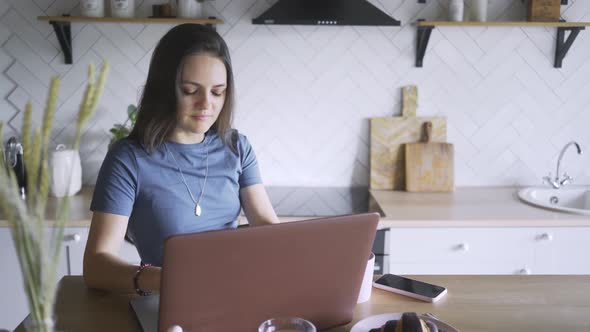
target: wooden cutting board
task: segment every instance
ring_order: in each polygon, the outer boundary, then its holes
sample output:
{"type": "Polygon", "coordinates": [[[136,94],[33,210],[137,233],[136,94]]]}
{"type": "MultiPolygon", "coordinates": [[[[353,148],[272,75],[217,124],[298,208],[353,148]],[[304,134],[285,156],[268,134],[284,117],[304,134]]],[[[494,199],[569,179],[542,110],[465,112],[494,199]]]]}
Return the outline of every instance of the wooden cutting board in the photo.
{"type": "Polygon", "coordinates": [[[404,143],[420,142],[421,127],[424,122],[430,121],[433,125],[432,140],[442,142],[446,141],[446,117],[416,117],[416,108],[417,92],[415,87],[408,89],[407,87],[403,89],[404,102],[401,117],[370,118],[370,188],[377,190],[405,190],[405,164],[404,143]]]}
{"type": "Polygon", "coordinates": [[[432,127],[432,123],[426,122],[423,126],[423,138],[420,143],[409,143],[405,145],[406,190],[410,192],[450,192],[454,190],[454,149],[453,144],[431,141],[432,127]]]}

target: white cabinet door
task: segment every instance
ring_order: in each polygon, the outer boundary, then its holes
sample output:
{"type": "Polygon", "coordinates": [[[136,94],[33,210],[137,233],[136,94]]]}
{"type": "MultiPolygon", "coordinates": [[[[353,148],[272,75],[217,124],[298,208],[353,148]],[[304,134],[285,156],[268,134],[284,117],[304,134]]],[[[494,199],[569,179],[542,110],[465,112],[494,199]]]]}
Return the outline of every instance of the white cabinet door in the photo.
{"type": "Polygon", "coordinates": [[[561,228],[541,228],[537,230],[534,237],[536,242],[535,259],[535,273],[546,274],[590,274],[590,227],[565,227],[561,228]]]}
{"type": "MultiPolygon", "coordinates": [[[[0,295],[0,328],[8,328],[12,331],[29,313],[25,290],[19,263],[13,243],[10,227],[0,228],[0,281],[0,295]]],[[[62,248],[58,262],[56,281],[57,283],[67,272],[67,255],[62,248]]],[[[49,240],[53,228],[46,229],[46,235],[49,240]]]]}
{"type": "MultiPolygon", "coordinates": [[[[85,227],[83,228],[67,228],[64,233],[64,250],[67,254],[68,260],[68,270],[71,275],[83,275],[83,260],[85,248],[88,239],[89,229],[85,227]]],[[[140,259],[135,246],[125,241],[124,241],[119,252],[119,257],[131,264],[139,265],[140,259]]]]}
{"type": "Polygon", "coordinates": [[[65,265],[66,275],[83,275],[83,257],[88,235],[88,228],[84,227],[67,227],[64,231],[64,236],[62,248],[62,252],[65,259],[65,265]]]}
{"type": "Polygon", "coordinates": [[[141,261],[141,260],[137,251],[136,247],[132,244],[126,241],[124,241],[119,252],[119,257],[120,257],[127,262],[134,265],[139,265],[141,261]]]}
{"type": "Polygon", "coordinates": [[[390,234],[390,272],[400,274],[500,274],[533,273],[531,268],[534,262],[534,243],[531,239],[532,229],[524,228],[392,228],[390,234]]]}
{"type": "Polygon", "coordinates": [[[25,318],[28,313],[28,308],[21,275],[20,267],[9,228],[0,228],[0,278],[3,282],[0,282],[0,327],[11,331],[25,318]]]}

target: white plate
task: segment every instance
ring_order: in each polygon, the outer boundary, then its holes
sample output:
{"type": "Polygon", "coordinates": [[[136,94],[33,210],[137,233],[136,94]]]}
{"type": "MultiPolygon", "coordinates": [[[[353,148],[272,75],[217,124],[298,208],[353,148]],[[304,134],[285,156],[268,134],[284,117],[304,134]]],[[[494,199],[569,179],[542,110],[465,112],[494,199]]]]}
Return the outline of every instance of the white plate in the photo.
{"type": "MultiPolygon", "coordinates": [[[[352,328],[350,332],[367,332],[371,329],[378,328],[390,320],[397,320],[401,319],[402,313],[386,313],[367,317],[357,322],[352,328]]],[[[435,324],[438,328],[443,330],[445,332],[458,332],[457,330],[443,322],[433,319],[423,315],[419,315],[420,318],[424,320],[428,320],[435,324]]]]}

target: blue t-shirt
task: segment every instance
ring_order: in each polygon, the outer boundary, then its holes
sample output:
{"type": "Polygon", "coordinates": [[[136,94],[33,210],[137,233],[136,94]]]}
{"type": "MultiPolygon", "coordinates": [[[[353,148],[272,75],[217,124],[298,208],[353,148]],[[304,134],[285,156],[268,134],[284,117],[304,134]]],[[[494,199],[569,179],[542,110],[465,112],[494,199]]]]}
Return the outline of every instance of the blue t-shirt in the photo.
{"type": "Polygon", "coordinates": [[[124,139],[114,144],[106,155],[99,173],[90,209],[96,211],[129,216],[128,234],[135,244],[142,261],[157,266],[162,265],[164,239],[172,235],[233,228],[237,227],[237,221],[241,208],[239,192],[242,188],[262,182],[254,152],[246,137],[240,134],[237,135],[237,154],[226,145],[214,131],[210,130],[206,135],[204,141],[198,144],[182,144],[169,141],[149,153],[138,143],[129,139],[124,139]],[[202,211],[200,216],[195,216],[195,205],[186,187],[178,167],[182,172],[195,200],[199,198],[205,177],[208,162],[208,175],[200,204],[202,211]],[[170,154],[174,154],[177,164],[170,154]]]}

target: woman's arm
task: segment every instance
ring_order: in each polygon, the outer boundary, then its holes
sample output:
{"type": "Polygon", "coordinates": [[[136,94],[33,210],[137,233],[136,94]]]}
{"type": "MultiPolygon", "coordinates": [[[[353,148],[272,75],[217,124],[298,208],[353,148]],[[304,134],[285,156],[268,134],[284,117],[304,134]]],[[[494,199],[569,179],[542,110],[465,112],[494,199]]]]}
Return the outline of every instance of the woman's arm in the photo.
{"type": "MultiPolygon", "coordinates": [[[[109,213],[98,212],[94,212],[84,255],[83,270],[84,281],[88,287],[113,291],[128,292],[135,291],[133,280],[135,274],[139,266],[129,264],[118,257],[118,253],[123,242],[128,222],[128,217],[109,213]]],[[[158,291],[160,286],[160,275],[161,269],[157,267],[146,267],[141,273],[139,279],[139,287],[146,291],[158,291]]]]}
{"type": "Polygon", "coordinates": [[[276,215],[266,191],[262,184],[256,184],[240,189],[240,196],[242,207],[250,225],[255,226],[268,224],[279,223],[278,217],[276,215]]]}

